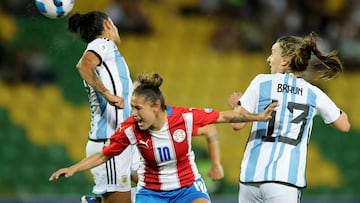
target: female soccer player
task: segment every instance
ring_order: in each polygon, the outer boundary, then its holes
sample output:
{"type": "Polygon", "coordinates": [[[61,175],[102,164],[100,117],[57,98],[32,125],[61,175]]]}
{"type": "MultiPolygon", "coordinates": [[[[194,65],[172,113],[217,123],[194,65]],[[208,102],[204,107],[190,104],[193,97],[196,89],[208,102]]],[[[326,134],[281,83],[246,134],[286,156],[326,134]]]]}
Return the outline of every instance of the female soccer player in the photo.
{"type": "MultiPolygon", "coordinates": [[[[270,65],[272,74],[262,74],[255,77],[243,95],[235,92],[229,99],[229,104],[237,111],[246,110],[253,113],[259,112],[272,102],[277,101],[279,105],[278,110],[272,114],[272,118],[268,123],[258,122],[253,123],[241,166],[240,179],[239,202],[243,203],[252,202],[262,202],[271,203],[280,202],[295,203],[300,202],[300,189],[306,187],[305,173],[308,142],[310,137],[313,119],[315,115],[320,115],[325,123],[329,124],[339,131],[349,132],[350,126],[346,113],[338,108],[332,100],[322,91],[302,78],[310,68],[309,63],[312,53],[320,61],[315,70],[320,72],[319,77],[323,79],[332,79],[340,73],[343,68],[335,52],[324,53],[319,50],[316,44],[316,33],[312,33],[304,38],[293,36],[280,37],[273,45],[271,55],[266,59],[270,65]]],[[[238,130],[243,128],[245,124],[234,124],[233,129],[238,130]]]]}
{"type": "Polygon", "coordinates": [[[206,203],[211,202],[205,185],[196,167],[194,153],[191,147],[191,138],[198,133],[198,128],[213,123],[245,122],[250,121],[268,121],[271,117],[271,113],[275,110],[277,103],[275,102],[271,104],[262,112],[258,114],[251,114],[245,111],[238,112],[232,111],[219,112],[211,109],[185,108],[165,105],[165,100],[159,88],[162,83],[162,76],[156,74],[143,74],[138,77],[138,84],[133,93],[131,100],[132,116],[125,120],[110,139],[110,144],[104,147],[102,151],[94,154],[67,168],[63,168],[53,173],[49,179],[51,181],[58,179],[61,176],[69,177],[78,172],[87,170],[107,161],[110,158],[119,154],[129,145],[136,145],[140,152],[142,159],[138,170],[139,178],[138,186],[139,188],[136,198],[136,203],[151,202],[159,203],[163,202],[206,203]]]}
{"type": "MultiPolygon", "coordinates": [[[[130,99],[132,92],[132,80],[130,76],[129,70],[124,58],[119,51],[117,47],[120,43],[120,37],[117,29],[110,18],[104,12],[91,12],[83,14],[76,13],[69,18],[68,27],[71,32],[80,34],[82,40],[87,44],[87,48],[77,64],[77,68],[84,82],[85,88],[88,94],[91,113],[91,127],[86,148],[87,157],[95,153],[101,151],[103,146],[107,143],[110,137],[116,130],[120,123],[130,116],[130,99]]],[[[112,157],[103,164],[90,170],[94,178],[95,185],[92,192],[102,196],[105,203],[112,203],[119,202],[130,203],[130,193],[131,185],[130,174],[138,168],[139,160],[138,150],[133,146],[129,146],[121,155],[112,157]]],[[[83,197],[83,202],[90,202],[90,197],[83,197]]]]}

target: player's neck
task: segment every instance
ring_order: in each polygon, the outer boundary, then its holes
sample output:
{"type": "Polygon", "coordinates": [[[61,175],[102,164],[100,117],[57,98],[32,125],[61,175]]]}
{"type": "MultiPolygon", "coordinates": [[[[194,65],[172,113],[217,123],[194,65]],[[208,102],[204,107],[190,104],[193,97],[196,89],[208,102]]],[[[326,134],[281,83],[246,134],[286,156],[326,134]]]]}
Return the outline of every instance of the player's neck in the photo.
{"type": "Polygon", "coordinates": [[[167,111],[161,111],[156,117],[156,121],[154,123],[151,128],[152,131],[157,131],[161,130],[166,123],[167,121],[167,111]]]}

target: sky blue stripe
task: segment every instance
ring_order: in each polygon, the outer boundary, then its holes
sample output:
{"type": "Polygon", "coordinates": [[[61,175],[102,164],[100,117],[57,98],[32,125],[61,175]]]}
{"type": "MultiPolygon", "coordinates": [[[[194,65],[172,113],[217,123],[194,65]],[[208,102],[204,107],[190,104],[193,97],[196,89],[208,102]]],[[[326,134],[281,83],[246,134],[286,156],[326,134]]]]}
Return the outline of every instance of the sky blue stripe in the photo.
{"type": "MultiPolygon", "coordinates": [[[[316,94],[308,88],[307,101],[307,105],[309,105],[309,112],[307,118],[306,118],[308,122],[306,124],[304,128],[304,131],[302,136],[308,135],[307,139],[303,138],[302,142],[308,142],[310,130],[311,125],[314,112],[314,108],[316,105],[316,94]]],[[[297,147],[292,150],[291,155],[291,159],[288,178],[289,177],[288,181],[291,183],[296,184],[297,180],[297,176],[299,167],[299,162],[300,162],[299,158],[300,156],[300,143],[297,147]],[[298,160],[298,162],[297,163],[293,163],[294,160],[298,160]],[[297,175],[296,176],[296,177],[293,176],[297,175]]],[[[303,175],[303,179],[305,182],[306,178],[306,173],[304,173],[303,175]]],[[[306,186],[306,181],[305,184],[306,186]]]]}
{"type": "MultiPolygon", "coordinates": [[[[300,156],[300,149],[301,143],[299,143],[291,152],[290,158],[289,169],[288,177],[288,181],[293,184],[296,185],[297,180],[297,176],[299,168],[300,156]]],[[[296,94],[292,94],[291,102],[296,102],[295,98],[296,96],[296,94]]],[[[288,126],[286,132],[289,132],[291,128],[291,122],[288,122],[288,126]]],[[[296,83],[297,80],[294,78],[292,86],[295,87],[296,87],[297,84],[296,83]]],[[[293,114],[290,114],[289,120],[292,120],[293,116],[293,114]]],[[[281,145],[285,145],[284,143],[281,145]]]]}
{"type": "Polygon", "coordinates": [[[96,139],[106,139],[107,137],[107,113],[106,111],[107,103],[106,99],[97,92],[96,91],[96,96],[100,106],[101,116],[101,117],[97,124],[98,126],[98,128],[96,132],[96,139]]]}
{"type": "MultiPolygon", "coordinates": [[[[250,182],[254,180],[255,173],[257,164],[259,157],[262,144],[262,142],[261,137],[266,136],[267,122],[258,122],[257,125],[257,129],[253,147],[251,151],[247,167],[245,173],[245,181],[249,181],[250,182]]],[[[260,84],[260,87],[258,110],[259,113],[264,111],[265,107],[270,104],[272,81],[270,80],[260,84]]]]}
{"type": "MultiPolygon", "coordinates": [[[[268,164],[265,169],[264,175],[264,179],[267,180],[268,180],[269,170],[270,164],[273,163],[274,157],[278,142],[278,139],[281,134],[282,128],[283,128],[285,111],[286,111],[287,107],[287,105],[281,105],[281,110],[279,124],[277,131],[276,139],[273,145],[269,160],[268,164]]],[[[272,179],[275,179],[277,170],[275,163],[273,166],[272,174],[272,179]]],[[[287,104],[287,93],[284,93],[283,91],[283,97],[282,101],[278,101],[281,102],[283,104],[287,104]]],[[[288,84],[289,82],[289,73],[286,73],[285,76],[284,80],[284,84],[288,84]]],[[[274,131],[276,130],[275,128],[274,131]]]]}
{"type": "MultiPolygon", "coordinates": [[[[286,143],[281,143],[281,144],[278,157],[276,161],[274,162],[273,171],[272,177],[274,181],[276,178],[276,170],[278,167],[278,161],[282,156],[284,152],[285,144],[286,143]]],[[[287,124],[286,133],[281,136],[287,136],[287,135],[291,128],[291,122],[288,122],[287,124]]],[[[295,77],[293,77],[292,80],[292,86],[295,87],[296,87],[296,83],[297,81],[295,77]]],[[[291,101],[294,102],[295,100],[296,94],[292,94],[291,97],[291,101]]],[[[290,114],[288,119],[291,120],[292,120],[293,114],[290,114]]],[[[286,95],[285,93],[284,95],[286,95]]],[[[293,161],[292,159],[291,161],[293,161]]],[[[279,134],[280,136],[280,133],[279,134]]]]}
{"type": "Polygon", "coordinates": [[[123,59],[123,58],[120,53],[116,47],[114,47],[116,59],[116,63],[118,70],[119,76],[121,83],[123,91],[121,96],[124,98],[124,102],[123,117],[125,119],[130,116],[130,110],[129,97],[129,93],[131,90],[129,85],[130,81],[130,78],[128,78],[129,72],[127,71],[129,71],[126,64],[123,59]]]}

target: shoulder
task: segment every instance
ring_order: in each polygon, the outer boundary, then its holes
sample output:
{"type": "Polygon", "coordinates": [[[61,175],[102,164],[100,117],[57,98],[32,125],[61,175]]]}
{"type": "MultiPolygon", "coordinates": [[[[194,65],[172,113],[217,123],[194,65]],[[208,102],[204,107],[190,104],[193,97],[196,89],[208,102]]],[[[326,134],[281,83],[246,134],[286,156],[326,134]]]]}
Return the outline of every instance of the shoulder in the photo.
{"type": "Polygon", "coordinates": [[[251,81],[250,86],[252,86],[256,85],[265,81],[268,81],[273,79],[275,74],[259,74],[255,76],[251,81]]]}
{"type": "Polygon", "coordinates": [[[129,128],[131,128],[135,130],[136,128],[136,121],[133,116],[131,116],[129,117],[121,123],[118,129],[120,131],[124,131],[129,128]]]}
{"type": "Polygon", "coordinates": [[[308,89],[313,92],[316,96],[320,98],[329,97],[321,88],[315,85],[308,82],[308,89]]]}
{"type": "Polygon", "coordinates": [[[100,54],[103,54],[112,53],[114,48],[114,44],[111,40],[104,38],[98,38],[92,41],[93,42],[88,43],[87,48],[87,50],[92,50],[100,54]]]}
{"type": "Polygon", "coordinates": [[[189,113],[196,114],[198,113],[209,114],[213,112],[216,112],[217,110],[210,108],[200,108],[190,107],[172,106],[167,106],[168,117],[169,116],[180,116],[185,113],[189,113]]]}
{"type": "Polygon", "coordinates": [[[168,106],[167,104],[166,108],[167,116],[169,120],[176,119],[177,119],[183,115],[185,113],[190,112],[189,108],[177,106],[168,106]]]}
{"type": "Polygon", "coordinates": [[[167,110],[168,116],[175,115],[173,116],[180,115],[181,115],[185,113],[193,113],[199,111],[204,111],[204,109],[189,107],[173,106],[167,106],[167,110]]]}
{"type": "Polygon", "coordinates": [[[277,77],[278,74],[260,74],[256,75],[253,79],[253,81],[260,81],[269,80],[275,77],[277,77]]]}

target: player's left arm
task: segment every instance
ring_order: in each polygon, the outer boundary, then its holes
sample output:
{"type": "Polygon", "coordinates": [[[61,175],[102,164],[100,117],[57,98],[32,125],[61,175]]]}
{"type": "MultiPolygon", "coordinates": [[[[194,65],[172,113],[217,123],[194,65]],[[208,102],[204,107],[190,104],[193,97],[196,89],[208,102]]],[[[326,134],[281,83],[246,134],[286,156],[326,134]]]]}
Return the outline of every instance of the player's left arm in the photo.
{"type": "Polygon", "coordinates": [[[336,105],[323,91],[319,90],[316,94],[317,94],[317,98],[318,100],[316,108],[318,112],[318,113],[322,118],[326,124],[329,124],[337,130],[343,132],[348,132],[350,129],[350,125],[347,114],[336,105]]]}
{"type": "Polygon", "coordinates": [[[220,159],[220,150],[219,141],[217,135],[217,130],[215,126],[213,125],[208,125],[198,129],[198,133],[200,136],[200,134],[205,136],[208,144],[208,149],[210,157],[211,163],[211,167],[208,172],[207,175],[209,177],[213,180],[218,180],[224,177],[224,174],[222,165],[220,159]]]}
{"type": "Polygon", "coordinates": [[[334,128],[342,132],[349,132],[350,128],[350,125],[347,114],[344,111],[340,110],[341,113],[340,114],[339,118],[332,123],[331,124],[334,128]]]}

